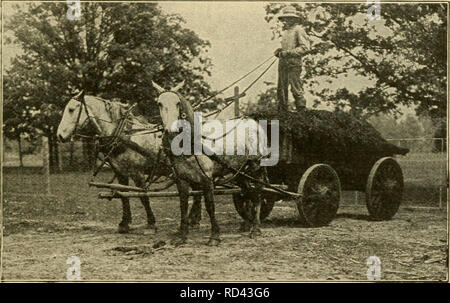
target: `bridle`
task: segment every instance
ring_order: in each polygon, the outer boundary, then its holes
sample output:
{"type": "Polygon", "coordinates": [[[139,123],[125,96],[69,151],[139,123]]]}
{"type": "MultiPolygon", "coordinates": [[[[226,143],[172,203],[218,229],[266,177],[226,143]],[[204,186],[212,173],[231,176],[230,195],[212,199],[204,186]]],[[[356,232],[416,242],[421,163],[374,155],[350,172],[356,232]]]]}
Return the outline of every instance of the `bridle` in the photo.
{"type": "MultiPolygon", "coordinates": [[[[193,155],[198,166],[200,170],[204,177],[205,177],[212,182],[214,182],[214,181],[206,172],[204,168],[201,164],[198,158],[198,157],[199,156],[194,153],[193,155]]],[[[181,104],[183,102],[188,102],[188,101],[184,99],[178,91],[174,90],[171,91],[161,91],[159,95],[158,94],[158,99],[162,94],[167,93],[174,93],[179,99],[181,104]]],[[[184,106],[179,106],[179,111],[178,120],[184,120],[188,117],[188,113],[185,112],[184,106]]],[[[176,166],[172,166],[172,169],[176,177],[179,178],[179,175],[175,167],[176,166]]],[[[165,148],[163,143],[163,148],[166,152],[166,153],[170,154],[170,148],[166,145],[165,148]]],[[[164,130],[164,134],[168,133],[164,130]]]]}
{"type": "MultiPolygon", "coordinates": [[[[90,139],[96,141],[107,139],[111,139],[105,144],[100,144],[102,147],[110,145],[121,134],[125,127],[125,123],[130,113],[134,106],[130,107],[125,114],[125,115],[116,121],[109,120],[105,120],[98,117],[92,116],[89,112],[84,96],[84,92],[82,92],[73,98],[73,100],[80,102],[80,107],[78,113],[76,122],[72,137],[77,137],[85,139],[90,139]],[[99,135],[102,131],[100,126],[97,122],[97,120],[103,121],[109,123],[114,123],[118,122],[118,124],[114,131],[112,135],[108,136],[103,136],[99,135]],[[90,121],[95,127],[97,131],[97,134],[90,136],[77,133],[77,131],[83,129],[90,121]],[[83,109],[87,117],[85,121],[80,125],[81,114],[83,109]]],[[[98,101],[103,101],[106,106],[106,101],[97,97],[98,101]]]]}
{"type": "MultiPolygon", "coordinates": [[[[73,98],[72,99],[77,101],[80,102],[80,107],[78,112],[77,119],[75,124],[75,128],[73,132],[72,138],[75,137],[87,138],[91,138],[91,136],[82,135],[77,133],[78,128],[79,129],[83,129],[90,121],[91,123],[91,117],[88,110],[84,97],[84,92],[81,92],[81,93],[73,98]],[[82,125],[79,125],[80,120],[83,109],[85,111],[87,118],[83,123],[82,125]]],[[[93,122],[96,127],[98,128],[100,127],[96,124],[98,123],[93,122]]]]}
{"type": "MultiPolygon", "coordinates": [[[[75,126],[72,137],[78,137],[92,140],[95,144],[95,153],[97,158],[100,151],[104,154],[103,159],[99,158],[101,160],[101,164],[95,167],[91,180],[92,182],[96,176],[104,165],[108,162],[113,154],[120,145],[133,149],[133,143],[122,136],[127,125],[133,124],[133,122],[128,119],[132,111],[136,104],[130,106],[123,115],[120,111],[120,118],[115,121],[111,109],[111,103],[107,100],[95,97],[95,99],[104,103],[106,111],[108,111],[110,116],[110,121],[100,118],[90,114],[82,91],[76,96],[71,99],[80,102],[80,108],[78,112],[75,126]],[[105,136],[97,135],[102,133],[102,130],[97,120],[109,123],[118,123],[111,135],[105,136]],[[76,133],[78,129],[83,129],[89,121],[93,123],[97,129],[98,133],[92,136],[84,135],[76,133]],[[85,111],[87,118],[80,126],[81,112],[85,111]],[[106,143],[100,142],[106,140],[106,143]]],[[[157,168],[151,171],[146,181],[152,183],[156,181],[160,176],[155,176],[158,165],[161,162],[162,146],[158,152],[155,162],[152,166],[157,168]]],[[[143,128],[141,129],[132,129],[132,131],[148,133],[160,132],[160,128],[153,129],[143,128]]],[[[125,136],[129,135],[127,132],[125,136]]],[[[164,190],[164,188],[158,190],[164,190]]],[[[171,186],[172,184],[167,185],[171,186]]]]}
{"type": "MultiPolygon", "coordinates": [[[[165,93],[172,93],[176,95],[179,99],[181,104],[182,100],[182,97],[180,93],[176,91],[170,90],[172,91],[163,91],[160,93],[159,93],[157,98],[159,99],[160,96],[165,93]]],[[[178,120],[184,120],[186,119],[188,115],[187,114],[180,105],[178,117],[178,120]]]]}
{"type": "MultiPolygon", "coordinates": [[[[248,162],[244,162],[238,169],[234,169],[229,166],[225,161],[221,161],[218,157],[213,155],[207,155],[211,160],[216,161],[226,168],[227,168],[234,172],[232,176],[224,180],[216,185],[221,185],[225,186],[226,184],[235,180],[238,176],[242,175],[246,175],[246,171],[248,167],[248,162]]],[[[197,155],[194,152],[193,156],[203,176],[214,183],[214,179],[207,174],[204,168],[200,162],[197,155]]],[[[212,140],[216,140],[221,138],[227,135],[236,128],[240,121],[233,127],[233,128],[223,135],[216,138],[210,138],[202,135],[202,139],[212,140]]],[[[157,98],[164,93],[170,92],[176,94],[179,98],[181,102],[187,102],[187,100],[182,100],[184,99],[181,94],[176,91],[161,91],[157,98]]],[[[180,106],[178,119],[186,119],[187,114],[184,110],[184,106],[180,106]]],[[[172,166],[173,171],[175,176],[179,179],[179,175],[177,171],[175,166],[172,166]]],[[[165,145],[164,149],[170,156],[170,148],[165,145]]],[[[262,154],[258,160],[264,156],[262,154]]]]}
{"type": "MultiPolygon", "coordinates": [[[[97,121],[98,120],[104,121],[108,123],[114,123],[117,121],[109,121],[90,115],[84,96],[84,92],[82,91],[72,99],[80,102],[80,109],[79,109],[75,126],[72,137],[77,137],[92,140],[95,145],[95,153],[97,156],[101,148],[103,150],[104,156],[101,165],[96,167],[93,173],[92,180],[93,180],[100,170],[109,159],[112,154],[121,143],[120,137],[124,129],[129,115],[134,106],[131,106],[126,112],[118,121],[118,125],[110,136],[101,136],[97,134],[92,136],[79,134],[77,132],[78,129],[83,129],[90,121],[94,124],[99,134],[101,134],[101,128],[97,121]],[[85,121],[80,125],[81,112],[84,110],[87,117],[85,121]],[[107,139],[105,144],[100,142],[105,139],[107,139]]],[[[104,102],[106,109],[106,100],[95,98],[104,102]]]]}
{"type": "MultiPolygon", "coordinates": [[[[227,136],[230,133],[235,130],[237,126],[241,123],[240,119],[235,125],[234,127],[229,130],[225,133],[216,137],[212,138],[211,137],[202,135],[202,138],[206,140],[213,141],[220,139],[227,136]]],[[[186,112],[184,111],[182,107],[180,107],[179,111],[178,120],[186,120],[187,116],[188,116],[186,112]]],[[[182,95],[177,91],[163,91],[158,95],[158,99],[161,94],[170,92],[176,94],[180,100],[180,102],[189,102],[185,100],[183,101],[182,95]]],[[[233,119],[239,119],[244,117],[246,116],[242,116],[238,117],[233,119]]],[[[204,120],[202,123],[205,124],[204,120]]]]}

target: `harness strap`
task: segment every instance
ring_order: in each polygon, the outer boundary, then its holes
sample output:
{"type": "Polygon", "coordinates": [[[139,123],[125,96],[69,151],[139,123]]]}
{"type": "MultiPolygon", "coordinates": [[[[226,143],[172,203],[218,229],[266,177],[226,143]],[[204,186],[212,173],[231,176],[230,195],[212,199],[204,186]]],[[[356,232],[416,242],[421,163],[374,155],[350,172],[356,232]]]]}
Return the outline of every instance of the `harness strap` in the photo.
{"type": "Polygon", "coordinates": [[[160,156],[162,152],[162,146],[158,151],[157,157],[154,163],[153,168],[147,178],[145,182],[148,185],[145,187],[149,188],[149,186],[156,180],[153,180],[154,176],[158,166],[157,166],[160,160],[160,156]]]}
{"type": "MultiPolygon", "coordinates": [[[[77,117],[75,128],[73,133],[76,134],[76,132],[78,128],[79,121],[81,116],[82,108],[84,105],[84,101],[80,101],[81,105],[80,103],[80,107],[77,117]]],[[[89,120],[89,115],[88,118],[89,120]]]]}
{"type": "MultiPolygon", "coordinates": [[[[240,95],[240,97],[245,96],[246,92],[267,72],[278,59],[275,59],[250,85],[248,85],[240,95]]],[[[225,106],[221,109],[216,110],[206,115],[206,117],[208,117],[217,114],[221,112],[227,108],[233,103],[234,103],[236,99],[233,97],[232,96],[229,102],[225,104],[225,106]]]]}
{"type": "Polygon", "coordinates": [[[219,136],[215,138],[211,138],[207,136],[202,135],[202,138],[206,140],[214,141],[222,138],[227,136],[230,133],[236,129],[239,124],[240,124],[242,120],[239,120],[237,124],[230,130],[224,134],[219,136]]]}
{"type": "Polygon", "coordinates": [[[198,159],[197,155],[194,154],[195,159],[200,169],[205,177],[212,182],[213,182],[212,178],[209,177],[206,173],[201,165],[200,161],[198,159]]]}
{"type": "Polygon", "coordinates": [[[226,179],[221,181],[222,182],[217,182],[216,186],[217,185],[225,186],[228,183],[232,182],[244,169],[247,165],[248,163],[244,162],[241,166],[232,176],[226,179]]]}
{"type": "MultiPolygon", "coordinates": [[[[268,182],[262,181],[254,177],[249,175],[246,173],[232,167],[227,163],[214,154],[210,154],[212,155],[207,155],[211,160],[216,161],[223,166],[236,173],[254,182],[276,191],[285,195],[289,195],[291,196],[294,194],[274,186],[268,182]]],[[[299,194],[295,194],[299,196],[301,195],[299,194]]]]}
{"type": "Polygon", "coordinates": [[[103,167],[109,159],[109,158],[112,153],[116,148],[119,144],[113,144],[111,147],[111,148],[108,153],[104,157],[102,163],[97,167],[95,169],[92,176],[91,181],[96,177],[99,172],[103,167]]]}
{"type": "Polygon", "coordinates": [[[237,80],[232,83],[213,95],[193,105],[195,111],[201,104],[206,102],[217,96],[225,91],[248,76],[275,56],[273,55],[271,55],[271,56],[258,65],[246,74],[237,80]]]}
{"type": "MultiPolygon", "coordinates": [[[[94,171],[91,179],[93,180],[109,159],[114,150],[119,146],[119,139],[125,127],[126,122],[128,118],[129,114],[133,108],[133,106],[127,110],[127,111],[124,116],[120,120],[118,125],[111,136],[106,136],[112,138],[110,142],[107,143],[103,146],[99,143],[99,139],[96,143],[97,156],[98,154],[99,147],[106,147],[110,147],[110,149],[106,155],[105,155],[101,164],[97,167],[96,167],[94,171]]],[[[85,106],[87,114],[88,114],[86,106],[85,106]]]]}

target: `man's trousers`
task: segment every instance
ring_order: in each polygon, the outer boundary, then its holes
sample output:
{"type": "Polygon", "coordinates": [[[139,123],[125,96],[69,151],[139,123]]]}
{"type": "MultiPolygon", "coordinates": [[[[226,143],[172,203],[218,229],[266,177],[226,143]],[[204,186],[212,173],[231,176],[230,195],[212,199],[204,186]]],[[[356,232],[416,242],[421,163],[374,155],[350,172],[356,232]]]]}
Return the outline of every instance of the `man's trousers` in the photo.
{"type": "Polygon", "coordinates": [[[278,67],[278,90],[277,88],[278,102],[279,110],[288,110],[288,92],[289,84],[291,87],[291,92],[292,92],[297,110],[306,106],[306,101],[304,97],[303,84],[301,77],[302,67],[298,64],[295,65],[291,63],[289,64],[288,60],[284,59],[280,59],[278,67]]]}

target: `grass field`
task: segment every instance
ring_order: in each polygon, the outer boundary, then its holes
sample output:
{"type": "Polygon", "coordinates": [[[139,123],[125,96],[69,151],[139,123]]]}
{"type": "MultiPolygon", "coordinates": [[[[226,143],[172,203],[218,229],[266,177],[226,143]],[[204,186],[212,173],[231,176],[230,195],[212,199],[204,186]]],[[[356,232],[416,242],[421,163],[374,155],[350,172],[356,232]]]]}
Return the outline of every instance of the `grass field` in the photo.
{"type": "MultiPolygon", "coordinates": [[[[269,218],[262,224],[263,236],[253,241],[245,234],[238,231],[241,220],[235,210],[229,196],[217,196],[216,214],[222,231],[222,242],[219,247],[206,247],[210,228],[208,216],[204,210],[200,229],[191,231],[188,244],[178,247],[172,245],[179,223],[179,204],[176,198],[156,198],[151,201],[159,230],[156,235],[145,229],[145,212],[137,199],[132,202],[133,228],[130,234],[117,234],[117,225],[121,219],[122,210],[120,202],[97,199],[97,188],[88,188],[90,173],[71,173],[55,174],[51,176],[52,196],[43,196],[43,178],[36,170],[27,170],[24,174],[7,168],[3,175],[3,206],[4,222],[3,279],[10,280],[36,279],[53,280],[64,280],[67,268],[66,260],[70,255],[78,256],[82,262],[82,276],[84,280],[300,280],[366,280],[367,265],[366,261],[369,256],[376,255],[382,260],[382,280],[445,280],[448,265],[447,226],[446,212],[438,210],[411,209],[406,206],[437,206],[436,201],[428,201],[426,192],[408,199],[393,220],[384,222],[372,222],[368,218],[363,198],[356,205],[352,191],[345,194],[337,216],[329,226],[318,228],[307,228],[297,223],[297,211],[293,202],[278,202],[269,218]]],[[[107,181],[112,175],[108,172],[103,172],[98,176],[97,181],[107,181]]],[[[413,188],[420,191],[413,183],[407,183],[406,189],[413,188]]]]}

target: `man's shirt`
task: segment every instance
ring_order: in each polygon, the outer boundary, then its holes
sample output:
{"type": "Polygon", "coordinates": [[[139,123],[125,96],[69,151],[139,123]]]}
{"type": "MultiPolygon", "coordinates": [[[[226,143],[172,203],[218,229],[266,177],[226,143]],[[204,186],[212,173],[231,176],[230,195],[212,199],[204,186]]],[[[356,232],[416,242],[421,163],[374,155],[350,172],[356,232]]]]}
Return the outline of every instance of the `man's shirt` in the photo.
{"type": "Polygon", "coordinates": [[[311,46],[311,43],[306,33],[300,25],[296,25],[282,32],[282,36],[281,45],[283,51],[287,51],[287,55],[286,58],[301,58],[301,57],[305,51],[310,50],[311,46]]]}

